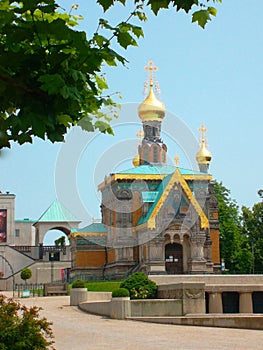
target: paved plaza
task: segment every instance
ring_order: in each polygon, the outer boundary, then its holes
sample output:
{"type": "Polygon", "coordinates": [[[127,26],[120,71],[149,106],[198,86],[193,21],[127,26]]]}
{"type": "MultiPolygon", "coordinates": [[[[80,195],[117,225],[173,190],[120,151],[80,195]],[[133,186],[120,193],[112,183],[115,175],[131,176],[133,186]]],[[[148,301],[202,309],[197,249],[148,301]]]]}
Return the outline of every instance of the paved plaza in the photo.
{"type": "Polygon", "coordinates": [[[55,336],[55,344],[56,350],[96,350],[101,349],[106,350],[153,350],[157,349],[196,350],[244,350],[263,350],[263,331],[216,328],[154,324],[141,322],[120,320],[115,320],[85,313],[74,307],[69,306],[69,296],[59,296],[57,297],[46,297],[22,299],[19,301],[28,306],[36,305],[43,308],[41,315],[46,316],[48,320],[53,322],[53,329],[55,336]]]}

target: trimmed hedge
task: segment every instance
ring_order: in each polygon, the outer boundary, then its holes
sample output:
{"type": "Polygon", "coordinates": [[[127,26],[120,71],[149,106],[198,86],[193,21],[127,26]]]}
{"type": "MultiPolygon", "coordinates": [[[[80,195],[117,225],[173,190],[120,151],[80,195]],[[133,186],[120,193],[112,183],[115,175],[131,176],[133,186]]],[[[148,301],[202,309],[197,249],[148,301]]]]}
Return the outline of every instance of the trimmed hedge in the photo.
{"type": "Polygon", "coordinates": [[[136,272],[120,284],[120,288],[127,288],[130,293],[130,298],[133,299],[152,299],[156,297],[157,291],[157,287],[156,283],[149,279],[148,278],[143,272],[136,272]]]}
{"type": "Polygon", "coordinates": [[[129,290],[125,288],[119,288],[112,291],[112,296],[113,298],[122,297],[129,297],[130,295],[129,290]]]}

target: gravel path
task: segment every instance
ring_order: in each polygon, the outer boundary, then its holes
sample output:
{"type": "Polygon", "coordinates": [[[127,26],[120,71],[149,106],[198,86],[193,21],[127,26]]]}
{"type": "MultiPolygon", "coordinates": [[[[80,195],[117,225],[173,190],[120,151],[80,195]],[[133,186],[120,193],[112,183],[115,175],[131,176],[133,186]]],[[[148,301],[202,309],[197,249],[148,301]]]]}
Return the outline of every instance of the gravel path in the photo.
{"type": "Polygon", "coordinates": [[[41,315],[45,316],[48,320],[53,322],[53,329],[55,336],[55,346],[57,350],[96,350],[100,349],[109,350],[153,350],[157,349],[196,350],[251,350],[263,350],[263,331],[216,328],[154,324],[141,322],[110,319],[85,313],[74,307],[69,306],[69,297],[63,296],[61,297],[31,298],[19,300],[24,304],[28,306],[36,305],[42,307],[41,315]]]}

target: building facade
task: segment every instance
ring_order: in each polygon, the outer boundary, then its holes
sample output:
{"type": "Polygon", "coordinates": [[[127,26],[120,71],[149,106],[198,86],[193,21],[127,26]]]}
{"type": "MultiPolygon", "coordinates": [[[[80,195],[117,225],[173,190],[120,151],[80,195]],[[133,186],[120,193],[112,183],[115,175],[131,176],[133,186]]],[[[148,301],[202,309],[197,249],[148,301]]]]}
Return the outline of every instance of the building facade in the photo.
{"type": "Polygon", "coordinates": [[[155,83],[153,77],[154,65],[149,61],[148,96],[139,106],[138,115],[142,122],[142,130],[139,134],[142,138],[138,148],[138,153],[133,160],[133,168],[106,176],[99,186],[101,193],[101,211],[102,219],[101,223],[94,223],[80,230],[76,229],[71,231],[72,261],[72,274],[84,273],[104,278],[108,276],[123,276],[134,271],[142,271],[152,274],[182,274],[215,273],[220,267],[219,236],[217,201],[214,191],[212,176],[208,173],[211,155],[206,146],[205,132],[206,128],[202,125],[199,130],[202,134],[201,145],[196,155],[199,171],[181,168],[178,157],[175,157],[175,165],[167,165],[167,147],[161,137],[162,122],[165,116],[165,105],[157,98],[154,88],[155,83]]]}

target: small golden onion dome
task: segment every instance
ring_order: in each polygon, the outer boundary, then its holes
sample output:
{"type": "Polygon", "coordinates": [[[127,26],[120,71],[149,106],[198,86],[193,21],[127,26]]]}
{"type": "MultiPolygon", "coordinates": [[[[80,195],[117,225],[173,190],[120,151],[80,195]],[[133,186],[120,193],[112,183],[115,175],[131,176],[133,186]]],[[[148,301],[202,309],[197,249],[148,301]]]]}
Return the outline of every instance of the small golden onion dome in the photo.
{"type": "Polygon", "coordinates": [[[136,167],[140,165],[140,158],[138,154],[133,158],[133,165],[136,167]]]}
{"type": "Polygon", "coordinates": [[[155,95],[153,91],[153,87],[151,83],[150,86],[150,90],[148,95],[143,102],[139,105],[138,110],[138,114],[141,119],[143,122],[148,121],[162,121],[165,116],[165,106],[155,95]]]}
{"type": "Polygon", "coordinates": [[[209,164],[212,158],[212,156],[208,149],[207,149],[205,145],[205,141],[203,138],[202,142],[201,147],[197,154],[196,155],[196,159],[199,165],[200,164],[209,164]]]}

